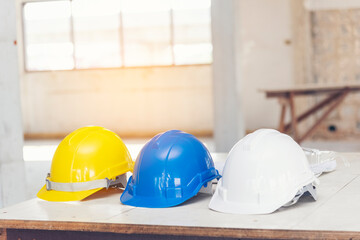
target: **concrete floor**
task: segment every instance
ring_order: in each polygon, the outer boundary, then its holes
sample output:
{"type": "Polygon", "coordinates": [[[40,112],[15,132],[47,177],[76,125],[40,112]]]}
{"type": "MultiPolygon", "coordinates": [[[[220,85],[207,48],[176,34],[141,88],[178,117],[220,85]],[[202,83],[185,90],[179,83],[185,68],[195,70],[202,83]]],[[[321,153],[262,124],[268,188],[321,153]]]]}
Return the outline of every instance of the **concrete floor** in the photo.
{"type": "MultiPolygon", "coordinates": [[[[26,140],[24,146],[24,156],[26,172],[27,196],[29,199],[35,197],[37,192],[42,186],[44,183],[45,178],[50,169],[51,160],[57,146],[61,140],[26,140]]],[[[304,147],[320,149],[321,150],[328,150],[340,152],[360,152],[360,140],[358,141],[307,141],[302,144],[304,147]]],[[[135,160],[138,153],[142,147],[149,139],[123,139],[128,148],[134,160],[135,160]]],[[[212,138],[203,138],[201,139],[208,148],[210,152],[214,152],[214,142],[212,138]]]]}

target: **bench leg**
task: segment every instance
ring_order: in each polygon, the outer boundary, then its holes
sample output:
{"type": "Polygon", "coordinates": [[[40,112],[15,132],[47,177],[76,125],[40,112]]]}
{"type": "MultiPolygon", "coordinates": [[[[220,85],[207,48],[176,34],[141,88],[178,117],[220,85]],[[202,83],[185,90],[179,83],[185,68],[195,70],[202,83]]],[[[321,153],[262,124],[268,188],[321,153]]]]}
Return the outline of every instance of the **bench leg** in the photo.
{"type": "Polygon", "coordinates": [[[283,99],[281,99],[280,102],[281,106],[281,110],[279,126],[279,131],[283,133],[285,132],[285,119],[287,104],[288,104],[287,100],[283,99]]]}
{"type": "Polygon", "coordinates": [[[297,124],[297,119],[295,107],[294,98],[294,94],[292,91],[289,96],[289,102],[291,117],[291,125],[293,133],[293,137],[295,141],[298,141],[297,124]]]}

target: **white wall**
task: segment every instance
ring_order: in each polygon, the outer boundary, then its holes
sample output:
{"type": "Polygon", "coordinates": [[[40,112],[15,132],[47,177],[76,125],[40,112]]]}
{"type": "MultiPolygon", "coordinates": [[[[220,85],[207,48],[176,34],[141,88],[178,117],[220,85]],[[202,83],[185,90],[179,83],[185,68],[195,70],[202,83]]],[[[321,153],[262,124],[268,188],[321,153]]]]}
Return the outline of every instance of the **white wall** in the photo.
{"type": "Polygon", "coordinates": [[[133,135],[152,135],[160,131],[175,128],[197,133],[210,134],[213,126],[212,111],[211,77],[209,65],[196,66],[144,68],[71,71],[22,73],[22,91],[24,127],[25,133],[32,135],[43,134],[63,134],[84,125],[100,125],[116,131],[124,136],[133,135]]]}
{"type": "Polygon", "coordinates": [[[242,31],[242,49],[240,53],[242,57],[241,65],[242,93],[243,102],[244,106],[243,110],[246,124],[246,129],[251,130],[263,127],[278,127],[278,123],[280,115],[280,108],[278,103],[275,99],[269,100],[265,98],[265,94],[259,91],[259,89],[267,89],[290,86],[294,84],[293,61],[293,50],[292,45],[285,44],[286,39],[291,41],[292,35],[292,31],[291,0],[240,0],[240,16],[239,20],[242,31]]]}

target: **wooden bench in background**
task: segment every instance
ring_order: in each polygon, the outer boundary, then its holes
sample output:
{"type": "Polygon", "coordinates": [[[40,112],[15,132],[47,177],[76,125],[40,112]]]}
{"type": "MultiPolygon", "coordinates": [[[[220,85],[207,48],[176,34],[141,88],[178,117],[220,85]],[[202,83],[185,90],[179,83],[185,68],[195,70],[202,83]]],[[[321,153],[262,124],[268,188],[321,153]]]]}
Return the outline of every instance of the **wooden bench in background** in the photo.
{"type": "Polygon", "coordinates": [[[310,136],[329,115],[333,111],[338,107],[351,92],[356,92],[360,91],[360,85],[342,85],[322,86],[309,85],[305,86],[301,86],[292,88],[284,89],[262,90],[266,95],[267,98],[278,98],[281,108],[279,127],[279,131],[286,133],[292,133],[293,138],[299,143],[300,143],[310,136]],[[296,106],[294,102],[295,97],[300,96],[318,96],[321,95],[327,95],[324,99],[313,106],[301,114],[297,115],[296,106]],[[320,111],[320,110],[324,110],[320,116],[316,118],[314,122],[300,137],[297,125],[304,120],[320,111]],[[285,123],[285,116],[288,108],[290,109],[290,122],[285,123]]]}

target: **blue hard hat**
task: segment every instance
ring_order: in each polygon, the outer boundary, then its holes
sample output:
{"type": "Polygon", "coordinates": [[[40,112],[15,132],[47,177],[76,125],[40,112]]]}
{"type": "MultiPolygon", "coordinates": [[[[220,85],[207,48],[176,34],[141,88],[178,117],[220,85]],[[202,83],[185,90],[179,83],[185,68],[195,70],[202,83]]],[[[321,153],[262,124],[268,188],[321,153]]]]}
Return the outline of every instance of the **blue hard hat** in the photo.
{"type": "Polygon", "coordinates": [[[145,144],[138,156],[135,164],[133,173],[128,182],[125,190],[119,199],[123,204],[140,207],[158,208],[175,206],[184,202],[197,194],[200,189],[210,181],[216,178],[220,178],[220,176],[215,168],[211,155],[207,149],[197,138],[190,134],[177,130],[172,130],[157,135],[145,144]]]}

